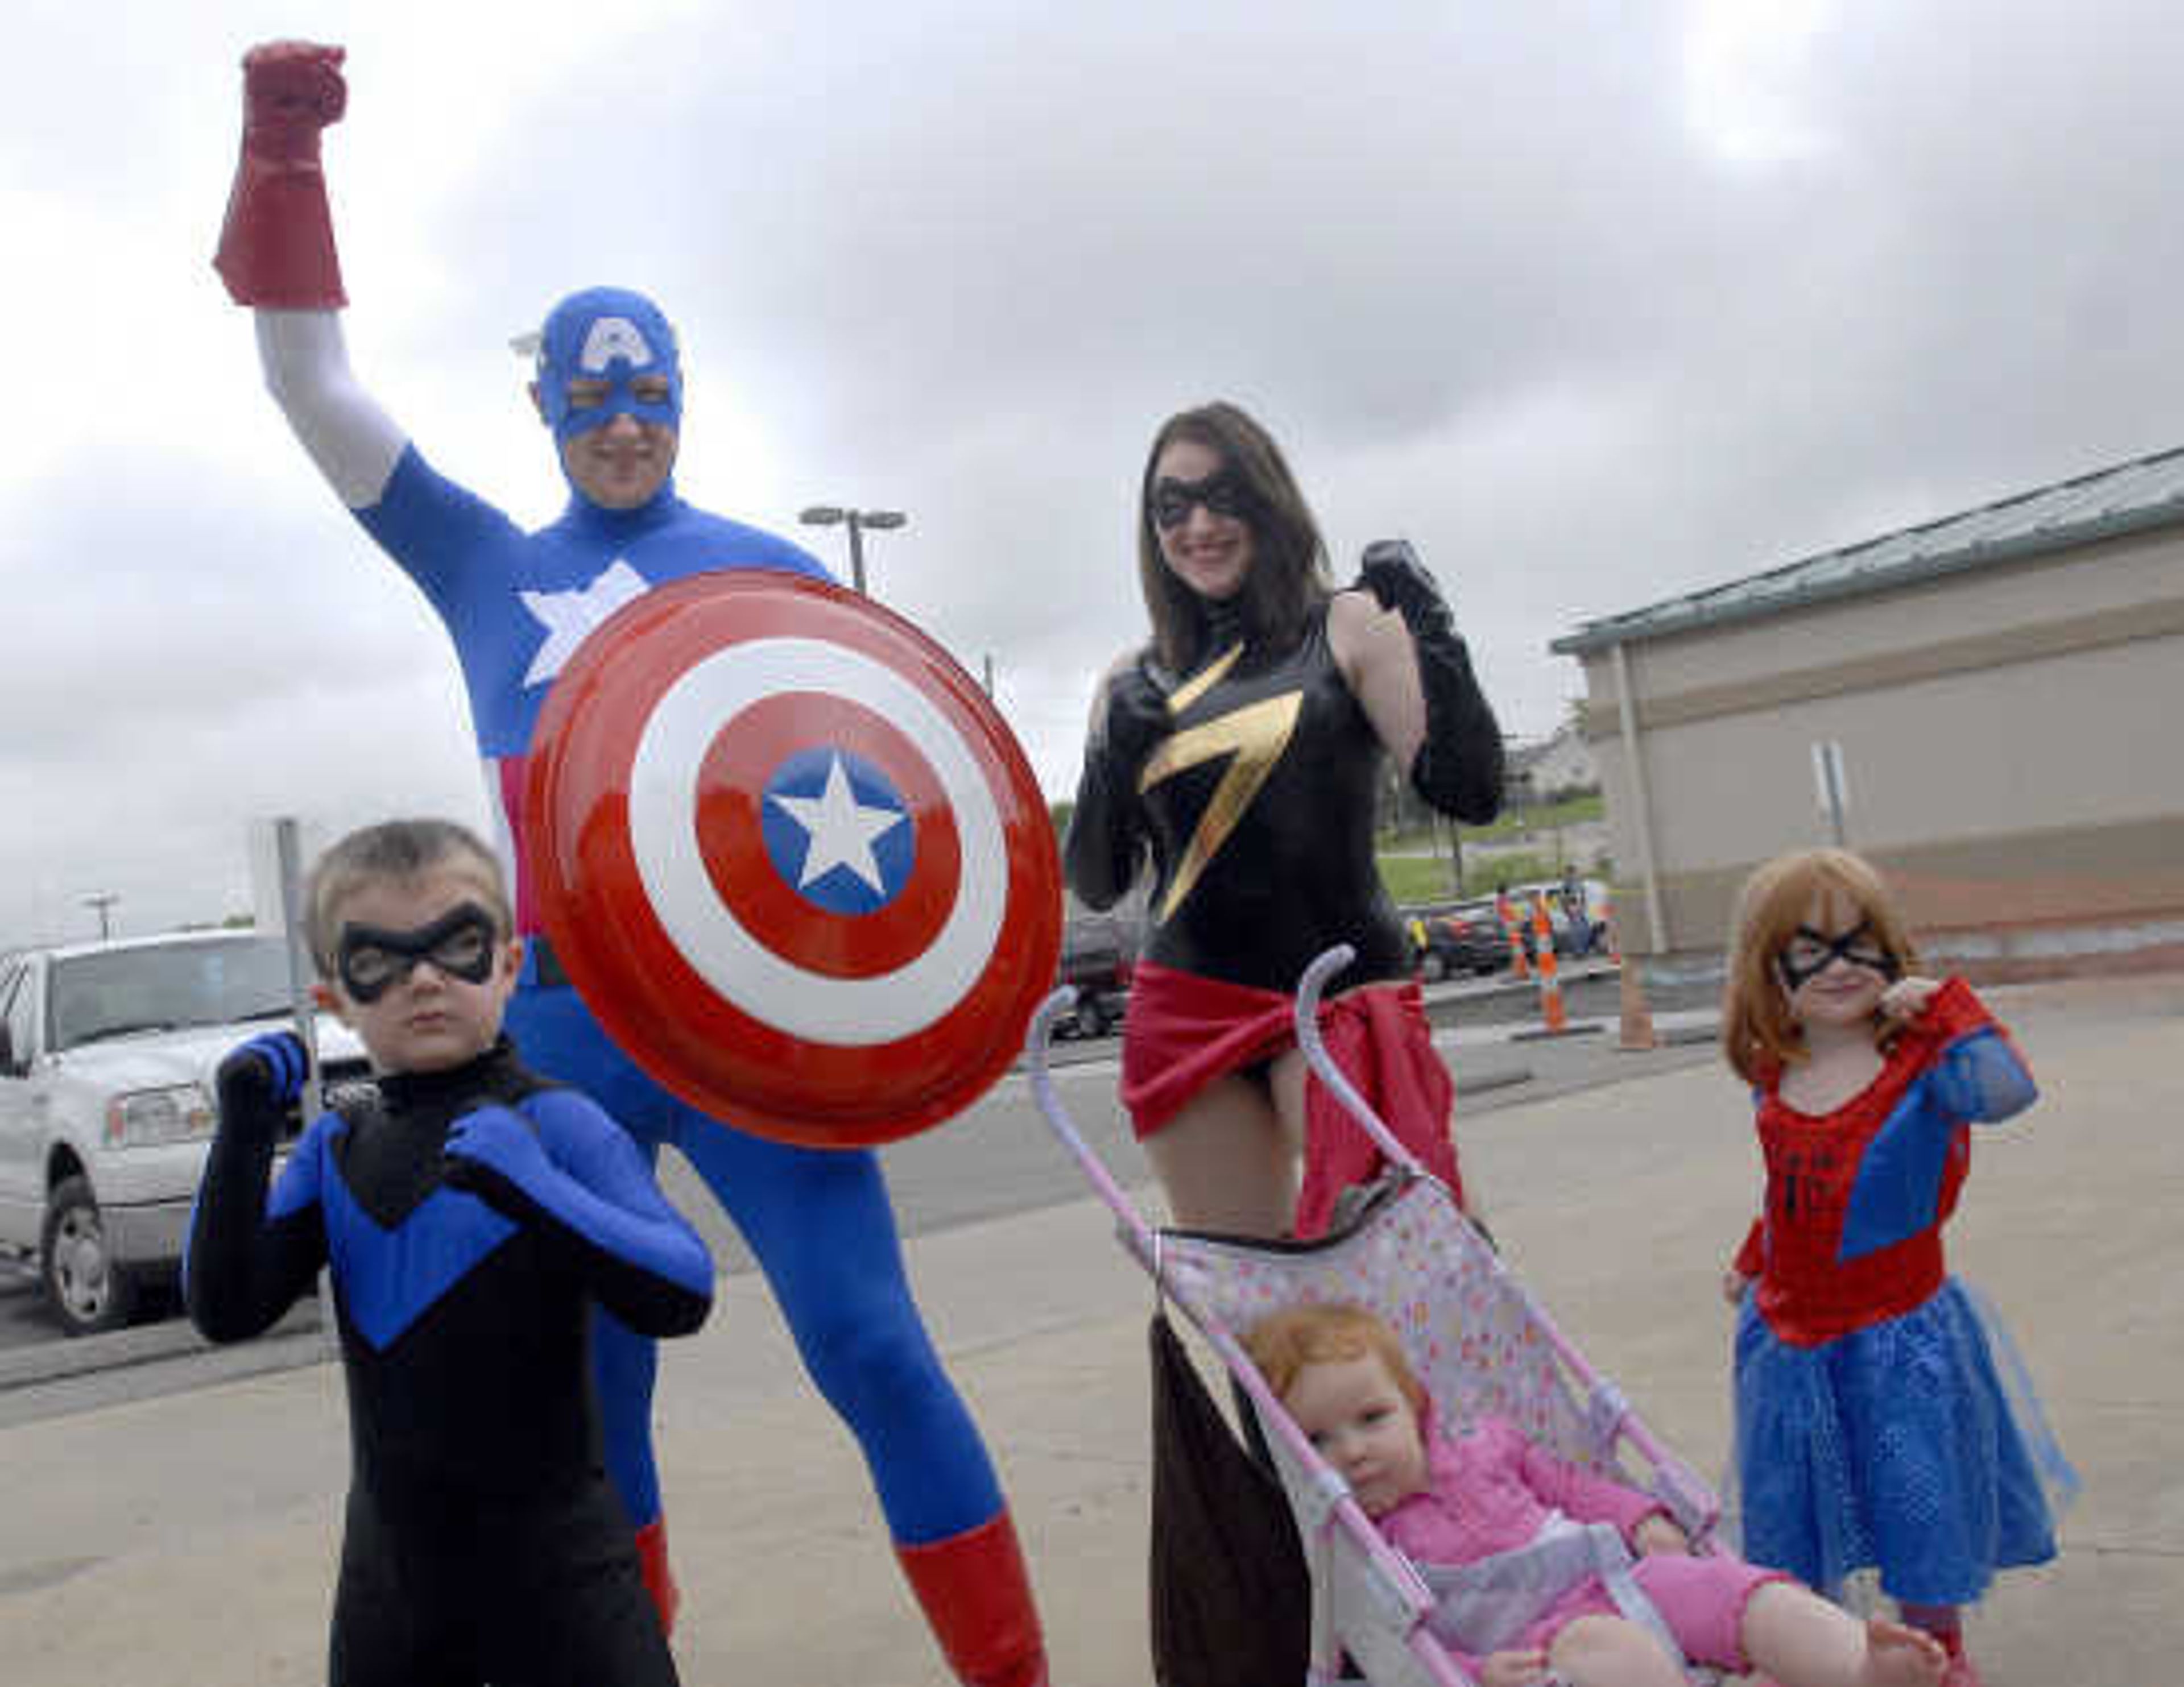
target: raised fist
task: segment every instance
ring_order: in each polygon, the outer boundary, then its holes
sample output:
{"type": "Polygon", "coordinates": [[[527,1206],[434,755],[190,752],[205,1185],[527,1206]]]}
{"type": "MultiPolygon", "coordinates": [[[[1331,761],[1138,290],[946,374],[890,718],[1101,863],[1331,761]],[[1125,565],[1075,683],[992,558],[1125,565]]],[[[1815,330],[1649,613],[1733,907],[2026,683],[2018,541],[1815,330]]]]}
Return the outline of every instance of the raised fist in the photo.
{"type": "Polygon", "coordinates": [[[298,41],[279,41],[254,47],[243,57],[245,115],[244,150],[267,161],[316,162],[320,130],[340,119],[346,107],[346,86],[339,68],[346,54],[343,47],[298,41]]]}
{"type": "Polygon", "coordinates": [[[259,1135],[277,1131],[280,1115],[300,1096],[309,1070],[309,1058],[300,1038],[291,1030],[257,1035],[231,1051],[221,1062],[215,1078],[221,1129],[259,1135]]]}
{"type": "Polygon", "coordinates": [[[1431,626],[1447,624],[1451,612],[1436,582],[1407,540],[1383,540],[1368,544],[1362,553],[1357,587],[1370,591],[1384,608],[1398,612],[1414,633],[1431,626]]]}
{"type": "Polygon", "coordinates": [[[1133,778],[1173,725],[1165,694],[1145,671],[1143,661],[1134,661],[1109,679],[1096,749],[1102,749],[1116,767],[1133,778]]]}
{"type": "Polygon", "coordinates": [[[270,309],[332,309],[345,304],[320,159],[320,131],[342,115],[346,102],[343,47],[282,40],[254,47],[244,57],[244,125],[240,155],[214,262],[236,303],[270,309]]]}

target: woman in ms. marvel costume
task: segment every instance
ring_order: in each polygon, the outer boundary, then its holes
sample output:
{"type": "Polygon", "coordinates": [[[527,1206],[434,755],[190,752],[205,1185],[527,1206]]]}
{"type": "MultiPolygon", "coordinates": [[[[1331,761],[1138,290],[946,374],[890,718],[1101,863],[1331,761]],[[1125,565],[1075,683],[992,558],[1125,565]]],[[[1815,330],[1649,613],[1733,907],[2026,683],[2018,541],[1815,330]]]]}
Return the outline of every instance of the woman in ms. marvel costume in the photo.
{"type": "MultiPolygon", "coordinates": [[[[352,514],[419,585],[449,629],[460,660],[501,845],[510,856],[531,959],[507,1016],[511,1033],[538,1070],[589,1093],[653,1155],[671,1141],[689,1159],[752,1248],[816,1384],[862,1446],[904,1570],[956,1674],[981,1687],[1043,1687],[1048,1678],[1038,1617],[1011,1520],[977,1428],[940,1366],[905,1283],[893,1211],[870,1151],[800,1149],[740,1133],[668,1095],[607,1039],[543,943],[518,846],[525,756],[546,689],[587,632],[650,587],[706,570],[755,566],[825,576],[810,555],[779,537],[692,509],[675,494],[671,473],[678,443],[682,378],[673,332],[655,306],[637,294],[599,288],[565,299],[545,323],[535,395],[573,491],[562,517],[533,534],[436,471],[350,373],[337,312],[344,305],[320,157],[320,133],[345,104],[340,50],[288,42],[255,48],[245,59],[245,133],[217,264],[234,299],[254,308],[265,378],[301,442],[352,514]]],[[[596,1350],[610,1469],[631,1517],[663,1619],[671,1622],[675,1600],[650,1439],[654,1345],[600,1316],[596,1350]]]]}
{"type": "Polygon", "coordinates": [[[1319,1234],[1342,1188],[1369,1176],[1378,1155],[1323,1086],[1308,1083],[1290,1022],[1290,994],[1307,962],[1334,944],[1352,944],[1357,957],[1333,981],[1322,1016],[1329,1050],[1375,1109],[1463,1199],[1449,1125],[1453,1084],[1431,1044],[1406,937],[1376,870],[1372,838],[1385,756],[1437,810],[1479,823],[1497,812],[1504,767],[1501,736],[1438,587],[1402,541],[1368,546],[1355,589],[1334,592],[1318,527],[1275,443],[1236,406],[1217,403],[1172,417],[1156,434],[1144,471],[1139,529],[1139,575],[1154,637],[1117,661],[1100,687],[1065,856],[1071,887],[1093,908],[1109,908],[1130,888],[1148,849],[1154,866],[1143,957],[1134,972],[1123,1053],[1123,1098],[1180,1226],[1249,1235],[1319,1234]]]}

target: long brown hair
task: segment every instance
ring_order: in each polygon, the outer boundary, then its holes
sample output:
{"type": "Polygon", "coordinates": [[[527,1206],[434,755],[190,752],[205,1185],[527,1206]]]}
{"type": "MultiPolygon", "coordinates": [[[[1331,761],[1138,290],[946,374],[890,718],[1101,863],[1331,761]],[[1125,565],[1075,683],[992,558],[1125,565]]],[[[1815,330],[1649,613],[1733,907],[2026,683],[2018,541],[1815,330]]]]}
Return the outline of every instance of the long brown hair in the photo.
{"type": "Polygon", "coordinates": [[[1207,626],[1206,613],[1196,594],[1169,570],[1150,510],[1155,469],[1163,451],[1177,440],[1189,440],[1219,454],[1225,468],[1242,480],[1250,497],[1252,564],[1236,600],[1247,638],[1265,649],[1286,649],[1301,636],[1312,610],[1334,589],[1318,524],[1279,448],[1262,426],[1234,404],[1217,401],[1175,414],[1160,426],[1149,449],[1141,478],[1138,536],[1139,575],[1158,660],[1176,673],[1188,672],[1203,657],[1207,626]]]}
{"type": "Polygon", "coordinates": [[[1740,892],[1730,949],[1721,1031],[1725,1059],[1747,1083],[1762,1083],[1769,1073],[1806,1059],[1802,1034],[1789,1011],[1788,995],[1777,969],[1778,960],[1817,898],[1833,893],[1849,902],[1870,925],[1874,937],[1905,973],[1916,970],[1918,958],[1906,927],[1879,872],[1860,855],[1836,848],[1812,848],[1778,855],[1753,871],[1740,892]]]}

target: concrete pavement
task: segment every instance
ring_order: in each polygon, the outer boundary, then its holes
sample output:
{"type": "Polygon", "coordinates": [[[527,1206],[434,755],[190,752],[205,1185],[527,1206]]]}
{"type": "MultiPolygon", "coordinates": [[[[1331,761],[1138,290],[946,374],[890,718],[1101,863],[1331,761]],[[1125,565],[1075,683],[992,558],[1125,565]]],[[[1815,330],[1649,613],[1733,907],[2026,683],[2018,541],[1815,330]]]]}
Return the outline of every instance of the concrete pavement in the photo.
{"type": "MultiPolygon", "coordinates": [[[[2056,1566],[2007,1578],[1970,1631],[1990,1687],[2139,1687],[2176,1680],[2184,1617],[2184,1243],[2176,1222],[2184,1174],[2184,977],[2161,976],[1995,991],[2043,1083],[2043,1102],[2019,1125],[1983,1135],[1953,1239],[1954,1264],[1989,1291],[2011,1323],[2086,1484],[2056,1566]]],[[[346,1461],[341,1381],[333,1366],[315,1365],[0,1429],[0,1679],[27,1687],[170,1687],[173,1684],[319,1682],[346,1461]]],[[[908,1252],[935,1334],[996,1452],[1042,1594],[1058,1687],[1139,1687],[1149,1679],[1145,1640],[1147,1441],[1144,1333],[1150,1285],[1114,1244],[1106,1209],[1087,1200],[924,1236],[908,1252]]],[[[1512,1260],[1567,1330],[1702,1472],[1726,1458],[1728,1315],[1714,1288],[1720,1265],[1750,1218],[1757,1176],[1747,1106],[1724,1070],[1703,1063],[1482,1112],[1458,1124],[1466,1167],[1512,1260]]],[[[729,1280],[706,1330],[665,1350],[658,1417],[671,1536],[686,1596],[677,1647],[687,1682],[935,1687],[947,1680],[900,1584],[854,1450],[808,1393],[764,1290],[749,1276],[729,1280]]]]}

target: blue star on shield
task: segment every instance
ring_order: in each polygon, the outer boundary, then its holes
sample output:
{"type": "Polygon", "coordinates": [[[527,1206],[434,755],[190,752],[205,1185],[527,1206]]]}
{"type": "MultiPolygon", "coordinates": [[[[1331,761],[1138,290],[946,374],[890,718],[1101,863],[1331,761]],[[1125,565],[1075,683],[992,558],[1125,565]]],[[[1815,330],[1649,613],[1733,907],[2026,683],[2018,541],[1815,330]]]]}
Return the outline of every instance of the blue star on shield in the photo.
{"type": "Polygon", "coordinates": [[[832,747],[804,750],[783,760],[766,785],[762,808],[762,836],[769,858],[783,880],[814,905],[828,912],[848,916],[867,915],[886,906],[903,888],[915,861],[915,829],[900,793],[877,766],[862,758],[832,747]]]}

